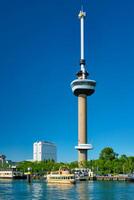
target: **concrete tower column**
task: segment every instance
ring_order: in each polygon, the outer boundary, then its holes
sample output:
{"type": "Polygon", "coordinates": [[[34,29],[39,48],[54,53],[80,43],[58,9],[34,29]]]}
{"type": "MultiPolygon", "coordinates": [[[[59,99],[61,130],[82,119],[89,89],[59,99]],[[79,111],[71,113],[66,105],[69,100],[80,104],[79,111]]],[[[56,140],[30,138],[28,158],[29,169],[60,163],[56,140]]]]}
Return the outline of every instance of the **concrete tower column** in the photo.
{"type": "MultiPolygon", "coordinates": [[[[87,144],[87,96],[83,94],[82,94],[78,96],[78,144],[87,144]]],[[[78,152],[78,162],[82,162],[87,160],[87,149],[79,149],[78,152]]]]}

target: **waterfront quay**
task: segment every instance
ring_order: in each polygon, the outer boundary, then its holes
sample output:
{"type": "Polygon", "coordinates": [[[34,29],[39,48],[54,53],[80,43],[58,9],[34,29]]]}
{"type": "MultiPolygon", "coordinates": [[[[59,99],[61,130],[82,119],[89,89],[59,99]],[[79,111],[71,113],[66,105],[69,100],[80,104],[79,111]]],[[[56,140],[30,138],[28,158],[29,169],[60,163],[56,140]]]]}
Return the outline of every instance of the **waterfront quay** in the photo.
{"type": "Polygon", "coordinates": [[[105,181],[129,181],[130,179],[128,176],[124,175],[117,175],[115,176],[98,176],[90,177],[89,180],[105,181]]]}
{"type": "MultiPolygon", "coordinates": [[[[118,175],[114,176],[92,176],[94,177],[90,176],[88,180],[91,181],[133,181],[134,183],[134,181],[130,179],[131,178],[125,175],[118,175]]],[[[32,176],[32,179],[35,180],[42,180],[45,179],[41,176],[32,176]]]]}

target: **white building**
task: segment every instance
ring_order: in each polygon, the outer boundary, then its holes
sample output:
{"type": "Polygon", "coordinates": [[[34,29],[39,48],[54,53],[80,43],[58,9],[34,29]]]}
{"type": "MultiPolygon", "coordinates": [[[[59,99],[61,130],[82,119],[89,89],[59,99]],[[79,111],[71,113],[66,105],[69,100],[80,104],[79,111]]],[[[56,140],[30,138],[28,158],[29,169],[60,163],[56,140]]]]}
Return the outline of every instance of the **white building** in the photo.
{"type": "Polygon", "coordinates": [[[54,160],[55,162],[57,159],[57,154],[56,145],[53,143],[45,141],[38,141],[40,142],[35,142],[33,145],[33,160],[36,161],[50,160],[54,160]]]}

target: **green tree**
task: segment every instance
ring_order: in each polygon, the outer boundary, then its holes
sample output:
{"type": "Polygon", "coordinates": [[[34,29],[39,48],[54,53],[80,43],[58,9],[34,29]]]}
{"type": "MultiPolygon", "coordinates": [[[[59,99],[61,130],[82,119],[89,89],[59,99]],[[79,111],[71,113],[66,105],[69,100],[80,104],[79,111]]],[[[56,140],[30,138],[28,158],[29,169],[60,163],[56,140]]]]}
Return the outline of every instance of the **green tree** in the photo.
{"type": "Polygon", "coordinates": [[[99,159],[106,160],[114,160],[118,155],[118,154],[114,152],[114,151],[111,147],[107,147],[103,149],[100,154],[99,159]]]}

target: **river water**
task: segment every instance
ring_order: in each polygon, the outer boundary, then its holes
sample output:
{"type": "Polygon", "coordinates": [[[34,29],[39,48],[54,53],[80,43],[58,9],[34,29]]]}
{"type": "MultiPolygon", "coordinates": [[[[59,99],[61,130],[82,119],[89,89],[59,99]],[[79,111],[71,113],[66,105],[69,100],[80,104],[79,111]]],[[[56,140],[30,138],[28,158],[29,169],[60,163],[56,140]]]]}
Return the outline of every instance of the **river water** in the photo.
{"type": "Polygon", "coordinates": [[[34,181],[30,184],[27,183],[27,181],[21,180],[0,180],[0,200],[134,200],[134,183],[123,182],[109,181],[96,181],[82,182],[78,183],[75,185],[49,185],[43,181],[34,181]]]}

